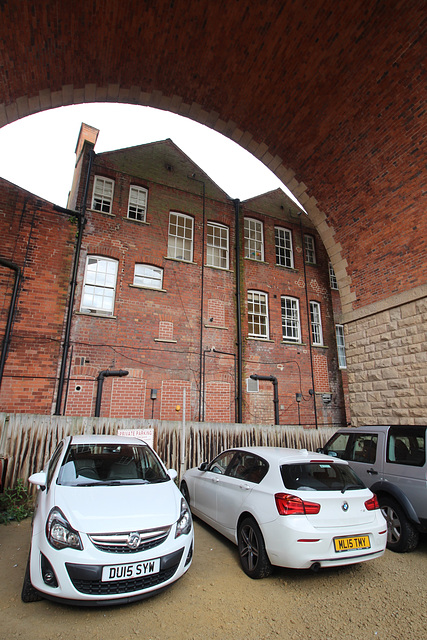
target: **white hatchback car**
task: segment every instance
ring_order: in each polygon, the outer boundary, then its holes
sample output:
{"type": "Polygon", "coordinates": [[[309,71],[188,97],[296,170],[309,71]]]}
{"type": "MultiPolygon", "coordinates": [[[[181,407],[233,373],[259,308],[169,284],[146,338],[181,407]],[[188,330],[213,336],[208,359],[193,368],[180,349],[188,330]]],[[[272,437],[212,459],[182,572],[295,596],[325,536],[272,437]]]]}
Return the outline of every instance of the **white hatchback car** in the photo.
{"type": "Polygon", "coordinates": [[[70,436],[60,442],[43,472],[32,475],[28,481],[40,487],[34,517],[30,553],[22,591],[23,602],[35,601],[41,597],[81,605],[106,605],[133,601],[150,596],[179,579],[190,567],[193,551],[193,528],[191,514],[187,504],[175,483],[176,471],[166,469],[154,451],[140,439],[114,436],[70,436]]]}
{"type": "Polygon", "coordinates": [[[181,491],[194,514],[238,545],[242,568],[250,578],[260,578],[270,575],[273,566],[301,569],[348,565],[380,557],[385,552],[387,527],[376,498],[355,474],[345,461],[333,460],[328,456],[303,450],[267,447],[251,447],[227,450],[216,457],[213,461],[187,471],[181,483],[181,491]]]}

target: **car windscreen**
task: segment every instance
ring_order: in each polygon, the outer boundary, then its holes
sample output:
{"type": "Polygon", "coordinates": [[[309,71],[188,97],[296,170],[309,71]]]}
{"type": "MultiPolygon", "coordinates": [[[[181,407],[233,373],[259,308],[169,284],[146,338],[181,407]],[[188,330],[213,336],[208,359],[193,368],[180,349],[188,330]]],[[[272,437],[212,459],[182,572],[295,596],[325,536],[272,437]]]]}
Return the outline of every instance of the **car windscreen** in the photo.
{"type": "Polygon", "coordinates": [[[293,464],[285,464],[281,466],[281,474],[283,481],[285,487],[290,490],[343,491],[351,489],[356,490],[365,488],[364,484],[348,465],[332,462],[314,461],[312,462],[293,464]]]}
{"type": "Polygon", "coordinates": [[[57,483],[61,485],[74,486],[113,485],[124,484],[142,484],[164,482],[170,480],[164,469],[151,449],[145,445],[113,444],[97,444],[71,444],[65,456],[58,475],[57,483]]]}

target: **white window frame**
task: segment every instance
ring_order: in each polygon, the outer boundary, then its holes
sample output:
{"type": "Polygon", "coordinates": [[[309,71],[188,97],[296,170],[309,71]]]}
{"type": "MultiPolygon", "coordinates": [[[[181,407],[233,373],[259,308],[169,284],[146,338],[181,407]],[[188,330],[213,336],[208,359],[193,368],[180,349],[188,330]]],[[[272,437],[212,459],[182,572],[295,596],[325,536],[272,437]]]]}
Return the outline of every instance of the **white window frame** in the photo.
{"type": "Polygon", "coordinates": [[[257,219],[244,217],[244,244],[245,258],[263,262],[264,260],[264,248],[263,227],[263,223],[257,219]]]}
{"type": "Polygon", "coordinates": [[[307,234],[304,235],[305,262],[308,264],[316,264],[316,252],[315,241],[314,236],[307,234]]]}
{"type": "Polygon", "coordinates": [[[269,339],[269,327],[268,304],[268,294],[262,291],[250,290],[248,292],[248,336],[251,337],[261,339],[269,339]],[[255,331],[257,327],[259,331],[255,331]]]}
{"type": "Polygon", "coordinates": [[[129,191],[128,208],[127,215],[128,219],[135,220],[141,222],[146,222],[147,209],[148,191],[147,189],[136,185],[130,185],[129,191]]]}
{"type": "Polygon", "coordinates": [[[168,244],[168,257],[178,260],[189,262],[193,262],[193,248],[194,220],[192,217],[182,213],[171,211],[169,215],[168,244]]]}
{"type": "Polygon", "coordinates": [[[329,270],[330,286],[332,290],[338,290],[338,285],[334,269],[331,262],[329,262],[329,270]]]}
{"type": "Polygon", "coordinates": [[[249,377],[249,378],[246,379],[246,389],[247,393],[258,393],[259,391],[259,380],[257,379],[253,379],[249,377]]]}
{"type": "Polygon", "coordinates": [[[345,345],[344,326],[337,324],[336,327],[336,337],[338,357],[338,361],[339,369],[346,369],[347,367],[345,345]]]}
{"type": "Polygon", "coordinates": [[[112,208],[114,193],[114,180],[100,176],[95,176],[94,179],[92,202],[91,206],[92,210],[107,214],[112,212],[112,208]]]}
{"type": "Polygon", "coordinates": [[[322,320],[321,319],[321,307],[319,302],[315,301],[310,301],[310,320],[312,343],[312,345],[323,346],[322,320]]]}
{"type": "Polygon", "coordinates": [[[207,222],[207,238],[206,261],[206,265],[209,266],[224,269],[229,269],[229,230],[227,226],[213,222],[207,222]]]}
{"type": "Polygon", "coordinates": [[[140,263],[136,263],[134,269],[134,276],[133,285],[139,287],[158,290],[162,290],[163,286],[163,269],[150,264],[140,263]]]}
{"type": "Polygon", "coordinates": [[[80,311],[83,313],[93,313],[106,316],[112,316],[114,312],[115,298],[118,267],[118,261],[113,259],[100,256],[88,255],[86,261],[83,287],[80,311]]]}
{"type": "Polygon", "coordinates": [[[283,341],[300,343],[301,341],[301,328],[300,319],[299,300],[296,298],[288,296],[281,296],[282,337],[283,341]],[[284,310],[284,302],[286,306],[284,310]]]}
{"type": "Polygon", "coordinates": [[[275,242],[276,264],[277,265],[288,268],[294,268],[294,263],[292,239],[292,232],[287,228],[275,226],[275,242]]]}

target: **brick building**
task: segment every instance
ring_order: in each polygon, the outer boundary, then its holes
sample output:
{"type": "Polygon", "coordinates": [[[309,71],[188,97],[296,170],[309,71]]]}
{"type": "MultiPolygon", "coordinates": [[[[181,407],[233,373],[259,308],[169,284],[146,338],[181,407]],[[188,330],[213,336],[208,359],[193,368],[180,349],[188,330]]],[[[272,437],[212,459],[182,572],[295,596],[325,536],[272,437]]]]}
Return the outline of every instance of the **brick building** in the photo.
{"type": "MultiPolygon", "coordinates": [[[[21,356],[15,332],[23,315],[19,307],[0,396],[0,410],[119,417],[177,419],[177,407],[185,406],[187,419],[220,422],[275,423],[314,426],[345,424],[345,368],[339,367],[334,314],[339,318],[339,298],[330,275],[327,252],[309,219],[280,189],[244,202],[232,200],[170,140],[95,155],[94,151],[98,130],[83,124],[76,149],[77,163],[66,211],[45,203],[35,216],[11,231],[14,244],[33,231],[31,225],[44,230],[51,217],[52,236],[37,235],[38,267],[52,275],[40,272],[39,287],[49,290],[49,299],[26,290],[30,306],[43,309],[46,301],[51,309],[51,352],[45,352],[46,335],[42,331],[30,349],[30,309],[21,328],[21,356]],[[27,401],[18,407],[9,392],[11,363],[26,363],[28,375],[44,382],[43,403],[32,403],[32,384],[27,382],[20,391],[27,401]]],[[[10,286],[2,282],[5,300],[10,298],[10,286]]],[[[14,207],[12,218],[18,222],[18,207],[14,207]]]]}

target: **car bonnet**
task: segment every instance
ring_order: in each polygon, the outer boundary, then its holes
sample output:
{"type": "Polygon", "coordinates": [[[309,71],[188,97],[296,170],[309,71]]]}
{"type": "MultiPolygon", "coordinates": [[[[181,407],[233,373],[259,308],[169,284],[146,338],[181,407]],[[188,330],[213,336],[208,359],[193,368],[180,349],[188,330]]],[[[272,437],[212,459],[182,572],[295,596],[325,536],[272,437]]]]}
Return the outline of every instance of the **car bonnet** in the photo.
{"type": "Polygon", "coordinates": [[[170,525],[177,521],[180,515],[181,495],[172,480],[164,483],[156,484],[84,487],[56,486],[55,497],[56,506],[60,508],[72,527],[78,531],[87,533],[116,532],[147,529],[170,525]]]}

